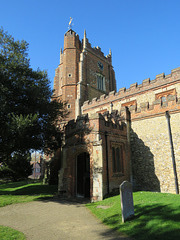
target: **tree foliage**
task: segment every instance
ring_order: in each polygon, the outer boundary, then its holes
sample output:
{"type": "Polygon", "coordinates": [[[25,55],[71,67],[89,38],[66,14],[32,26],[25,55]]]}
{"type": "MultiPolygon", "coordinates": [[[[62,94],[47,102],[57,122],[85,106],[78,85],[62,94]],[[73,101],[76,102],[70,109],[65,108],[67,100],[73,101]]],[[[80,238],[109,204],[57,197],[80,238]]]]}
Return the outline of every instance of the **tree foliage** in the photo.
{"type": "Polygon", "coordinates": [[[61,132],[58,126],[59,121],[67,114],[64,103],[57,99],[51,101],[51,97],[53,93],[50,87],[50,82],[47,75],[47,72],[38,70],[33,70],[30,66],[30,61],[27,54],[28,46],[27,41],[15,41],[14,38],[2,29],[0,29],[0,127],[0,162],[7,163],[14,156],[18,154],[22,157],[29,153],[30,150],[41,150],[48,153],[57,149],[61,143],[61,132]]]}
{"type": "Polygon", "coordinates": [[[31,162],[30,164],[31,158],[30,153],[26,154],[22,154],[17,153],[7,159],[6,163],[1,166],[0,169],[0,177],[2,178],[11,179],[14,181],[20,180],[26,178],[32,174],[32,167],[31,162]]]}

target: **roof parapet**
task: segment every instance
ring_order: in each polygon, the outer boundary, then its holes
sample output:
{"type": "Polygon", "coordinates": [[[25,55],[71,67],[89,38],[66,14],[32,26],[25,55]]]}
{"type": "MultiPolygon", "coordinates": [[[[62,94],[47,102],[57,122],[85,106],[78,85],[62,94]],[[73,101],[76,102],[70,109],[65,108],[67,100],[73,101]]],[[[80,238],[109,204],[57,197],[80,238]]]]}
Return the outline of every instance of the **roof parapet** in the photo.
{"type": "Polygon", "coordinates": [[[144,79],[142,83],[143,86],[146,86],[150,84],[150,78],[146,78],[148,79],[144,79]]]}
{"type": "MultiPolygon", "coordinates": [[[[144,116],[152,114],[157,114],[164,113],[167,109],[167,108],[171,110],[175,109],[177,112],[177,110],[180,111],[180,99],[173,95],[169,95],[166,102],[162,102],[162,100],[160,99],[155,100],[151,105],[147,102],[140,103],[140,107],[136,109],[134,105],[133,108],[129,107],[129,111],[135,116],[136,114],[136,116],[140,115],[141,117],[144,116]]],[[[125,111],[125,107],[121,107],[121,112],[124,111],[125,111]]]]}
{"type": "Polygon", "coordinates": [[[165,74],[163,73],[156,75],[156,80],[163,79],[165,78],[165,74]]]}
{"type": "Polygon", "coordinates": [[[130,88],[126,89],[125,87],[118,89],[120,90],[116,93],[113,91],[106,95],[104,93],[99,99],[95,98],[90,102],[91,101],[86,101],[83,105],[82,107],[97,103],[97,100],[99,104],[103,103],[105,101],[115,101],[119,98],[123,98],[133,94],[137,94],[140,92],[149,90],[149,88],[156,88],[160,86],[165,84],[170,83],[173,81],[180,81],[180,66],[179,68],[174,69],[170,72],[172,73],[165,76],[164,72],[156,76],[157,77],[153,80],[150,80],[150,78],[144,79],[141,84],[138,85],[137,82],[130,85],[130,88]]]}

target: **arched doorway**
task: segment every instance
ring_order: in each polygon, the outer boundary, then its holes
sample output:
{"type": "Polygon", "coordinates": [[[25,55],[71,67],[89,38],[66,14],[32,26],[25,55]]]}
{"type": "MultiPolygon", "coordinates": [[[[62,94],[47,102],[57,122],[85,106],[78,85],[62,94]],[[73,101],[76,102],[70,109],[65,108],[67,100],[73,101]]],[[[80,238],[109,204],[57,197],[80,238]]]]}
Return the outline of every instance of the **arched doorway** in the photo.
{"type": "Polygon", "coordinates": [[[76,170],[77,174],[76,181],[77,197],[90,197],[90,158],[88,153],[84,152],[77,156],[77,168],[76,170]]]}

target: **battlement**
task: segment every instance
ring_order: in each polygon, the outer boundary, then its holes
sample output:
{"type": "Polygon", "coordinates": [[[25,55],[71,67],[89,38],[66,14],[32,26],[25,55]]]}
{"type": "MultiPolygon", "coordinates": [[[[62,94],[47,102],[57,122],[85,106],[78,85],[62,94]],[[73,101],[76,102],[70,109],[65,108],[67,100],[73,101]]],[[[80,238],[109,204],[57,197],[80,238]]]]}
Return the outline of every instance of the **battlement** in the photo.
{"type": "Polygon", "coordinates": [[[126,124],[124,122],[124,118],[121,116],[120,115],[118,111],[116,110],[111,113],[108,111],[104,112],[101,116],[103,117],[104,122],[104,126],[109,127],[113,129],[118,129],[123,131],[126,130],[126,124]]]}
{"type": "Polygon", "coordinates": [[[96,47],[92,47],[94,48],[90,47],[89,49],[91,52],[101,57],[102,58],[103,58],[109,61],[110,63],[111,61],[111,54],[109,54],[105,56],[103,52],[102,52],[100,47],[98,46],[96,47]]]}
{"type": "MultiPolygon", "coordinates": [[[[176,112],[180,112],[180,99],[173,95],[169,95],[164,103],[161,99],[159,99],[155,100],[151,105],[149,102],[142,102],[138,108],[137,107],[136,105],[129,107],[129,111],[131,112],[131,118],[133,121],[140,118],[147,118],[151,117],[164,115],[166,111],[172,112],[172,113],[176,112]]],[[[121,107],[121,112],[122,114],[126,107],[121,107]]]]}
{"type": "Polygon", "coordinates": [[[71,29],[70,29],[65,33],[64,38],[64,50],[66,50],[68,48],[75,48],[80,49],[82,48],[81,43],[81,41],[79,39],[79,35],[71,29]]]}
{"type": "Polygon", "coordinates": [[[73,130],[74,129],[78,129],[82,128],[83,125],[87,125],[85,124],[89,121],[88,117],[88,114],[85,114],[81,116],[78,116],[76,120],[74,119],[69,121],[66,126],[66,132],[69,132],[73,130]]]}
{"type": "Polygon", "coordinates": [[[89,108],[90,107],[98,106],[111,102],[128,98],[128,97],[132,97],[138,94],[142,94],[146,92],[147,91],[157,89],[164,86],[165,85],[170,85],[180,81],[180,66],[179,68],[173,69],[170,74],[166,75],[163,72],[162,74],[158,74],[154,80],[150,80],[150,78],[148,78],[142,81],[142,84],[137,85],[139,84],[137,82],[130,85],[130,88],[126,89],[127,88],[122,88],[117,92],[113,91],[111,92],[107,95],[103,95],[99,98],[93,98],[91,102],[89,101],[85,101],[82,107],[83,111],[89,108]]]}
{"type": "Polygon", "coordinates": [[[119,115],[121,114],[116,110],[111,112],[107,111],[102,114],[100,113],[95,113],[90,116],[89,118],[91,121],[97,119],[99,119],[101,123],[100,122],[100,126],[101,124],[100,129],[104,131],[106,130],[104,129],[108,130],[108,128],[112,129],[116,129],[123,130],[123,132],[126,128],[126,124],[124,122],[124,117],[119,115]]]}
{"type": "MultiPolygon", "coordinates": [[[[89,41],[87,37],[86,40],[86,50],[92,53],[93,54],[94,54],[106,60],[107,62],[107,59],[110,63],[111,61],[111,53],[109,53],[109,54],[105,56],[103,52],[102,52],[100,47],[99,46],[95,47],[92,47],[91,43],[89,41]]],[[[82,47],[84,43],[84,39],[82,39],[82,47]]]]}
{"type": "Polygon", "coordinates": [[[76,120],[70,120],[67,124],[65,128],[66,128],[66,136],[75,134],[76,133],[80,132],[89,133],[95,131],[96,131],[96,127],[100,126],[101,132],[102,130],[104,131],[110,129],[116,129],[127,132],[126,131],[126,125],[124,121],[124,119],[117,110],[111,113],[108,111],[104,112],[103,114],[99,113],[92,114],[89,118],[88,114],[85,114],[81,116],[78,116],[76,120]],[[97,122],[98,120],[98,123],[94,125],[94,122],[97,122]]]}
{"type": "Polygon", "coordinates": [[[79,39],[79,35],[76,32],[71,29],[70,29],[65,33],[64,37],[65,35],[65,40],[64,49],[68,47],[69,45],[72,46],[72,44],[70,40],[67,41],[69,41],[67,44],[66,39],[68,37],[73,37],[74,41],[73,39],[74,46],[79,46],[77,47],[81,49],[82,51],[84,43],[85,40],[86,50],[87,50],[95,54],[96,55],[98,55],[103,58],[109,61],[111,61],[111,52],[107,55],[105,56],[103,52],[102,52],[100,47],[99,46],[95,47],[92,47],[92,46],[87,37],[86,36],[84,40],[83,38],[81,42],[79,39]]]}

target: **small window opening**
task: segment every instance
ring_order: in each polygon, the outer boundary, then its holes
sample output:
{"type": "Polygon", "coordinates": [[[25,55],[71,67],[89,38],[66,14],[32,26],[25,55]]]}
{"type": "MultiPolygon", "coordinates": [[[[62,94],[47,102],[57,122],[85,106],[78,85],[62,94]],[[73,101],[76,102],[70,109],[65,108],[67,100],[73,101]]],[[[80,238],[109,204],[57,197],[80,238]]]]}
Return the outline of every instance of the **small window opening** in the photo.
{"type": "Polygon", "coordinates": [[[97,74],[97,88],[100,90],[105,91],[105,77],[103,75],[99,74],[97,74]]]}
{"type": "Polygon", "coordinates": [[[70,73],[69,72],[68,77],[72,77],[72,74],[70,73]]]}
{"type": "Polygon", "coordinates": [[[123,159],[123,151],[122,146],[118,146],[120,147],[112,147],[112,155],[113,171],[115,173],[119,173],[119,172],[123,173],[124,172],[123,159]]]}
{"type": "Polygon", "coordinates": [[[68,103],[67,108],[70,109],[71,107],[70,103],[69,105],[68,103]]]}
{"type": "Polygon", "coordinates": [[[165,96],[164,95],[161,99],[162,103],[166,102],[166,100],[167,100],[165,96]]]}

